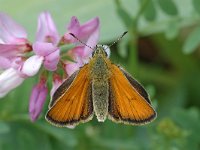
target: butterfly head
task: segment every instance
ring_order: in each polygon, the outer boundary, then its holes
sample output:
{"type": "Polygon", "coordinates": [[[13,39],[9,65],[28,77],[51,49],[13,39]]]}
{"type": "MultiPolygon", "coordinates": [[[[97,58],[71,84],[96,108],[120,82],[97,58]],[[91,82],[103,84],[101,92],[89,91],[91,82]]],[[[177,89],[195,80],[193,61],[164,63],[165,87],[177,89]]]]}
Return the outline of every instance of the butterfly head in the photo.
{"type": "Polygon", "coordinates": [[[100,45],[96,46],[96,47],[92,54],[93,57],[100,56],[107,57],[108,55],[107,51],[106,53],[106,48],[103,46],[98,46],[100,45]]]}

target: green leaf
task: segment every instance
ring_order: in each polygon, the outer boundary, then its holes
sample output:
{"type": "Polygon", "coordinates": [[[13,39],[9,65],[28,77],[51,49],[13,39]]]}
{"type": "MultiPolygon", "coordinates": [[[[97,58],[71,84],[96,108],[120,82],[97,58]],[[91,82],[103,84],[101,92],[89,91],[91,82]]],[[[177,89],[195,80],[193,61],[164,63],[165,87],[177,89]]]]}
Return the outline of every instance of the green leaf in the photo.
{"type": "Polygon", "coordinates": [[[116,7],[117,11],[117,13],[127,28],[129,28],[132,24],[132,19],[130,15],[126,10],[126,9],[123,8],[119,0],[115,0],[116,7]]]}
{"type": "Polygon", "coordinates": [[[156,18],[156,10],[153,0],[149,0],[147,5],[144,11],[144,16],[146,20],[150,21],[154,21],[156,18]]]}
{"type": "Polygon", "coordinates": [[[183,46],[183,51],[185,54],[189,54],[193,52],[194,52],[195,49],[199,46],[200,42],[200,27],[198,27],[194,29],[187,38],[186,41],[183,46]]]}
{"type": "Polygon", "coordinates": [[[200,0],[192,0],[192,3],[195,10],[200,14],[200,0]]]}
{"type": "Polygon", "coordinates": [[[136,149],[140,149],[138,145],[139,144],[134,143],[132,139],[125,140],[113,139],[109,139],[95,138],[94,140],[97,144],[102,146],[106,148],[104,149],[128,149],[126,150],[131,149],[129,150],[136,149]]]}
{"type": "Polygon", "coordinates": [[[0,124],[0,134],[7,133],[10,131],[10,127],[8,126],[9,125],[1,121],[0,124]]]}
{"type": "Polygon", "coordinates": [[[171,21],[173,22],[169,22],[168,28],[166,28],[166,30],[165,34],[166,38],[170,40],[175,38],[175,36],[176,38],[179,32],[179,25],[177,21],[171,21]]]}
{"type": "Polygon", "coordinates": [[[166,14],[174,16],[178,14],[178,11],[176,6],[173,0],[158,0],[158,3],[160,7],[166,14]]]}
{"type": "Polygon", "coordinates": [[[55,127],[49,124],[43,122],[41,123],[34,124],[39,128],[44,132],[45,132],[61,142],[67,145],[67,146],[74,147],[76,144],[77,146],[77,141],[72,132],[74,132],[70,129],[65,128],[61,128],[55,127]]]}

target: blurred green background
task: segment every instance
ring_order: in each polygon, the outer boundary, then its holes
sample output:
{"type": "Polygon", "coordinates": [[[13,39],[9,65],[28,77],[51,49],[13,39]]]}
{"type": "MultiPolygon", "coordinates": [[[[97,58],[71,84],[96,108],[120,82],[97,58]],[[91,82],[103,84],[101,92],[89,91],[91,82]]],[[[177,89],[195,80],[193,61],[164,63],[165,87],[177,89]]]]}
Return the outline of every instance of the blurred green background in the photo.
{"type": "Polygon", "coordinates": [[[46,101],[42,116],[34,123],[30,122],[28,114],[28,102],[32,86],[38,81],[37,77],[31,78],[27,80],[19,87],[0,100],[0,150],[55,150],[126,150],[189,150],[200,150],[200,42],[200,0],[110,0],[101,0],[97,1],[91,0],[0,0],[0,11],[5,12],[26,28],[29,35],[29,40],[34,41],[37,24],[37,17],[41,11],[47,10],[51,13],[61,35],[66,31],[66,24],[69,23],[71,16],[77,16],[82,23],[96,16],[100,16],[101,30],[100,43],[105,44],[110,44],[120,35],[126,30],[130,31],[117,45],[112,48],[111,59],[115,63],[120,64],[145,86],[150,95],[154,107],[158,113],[157,119],[153,122],[144,126],[130,126],[114,123],[108,120],[103,123],[98,123],[95,117],[92,121],[78,126],[73,130],[66,128],[56,128],[46,122],[44,118],[49,99],[46,101]]]}

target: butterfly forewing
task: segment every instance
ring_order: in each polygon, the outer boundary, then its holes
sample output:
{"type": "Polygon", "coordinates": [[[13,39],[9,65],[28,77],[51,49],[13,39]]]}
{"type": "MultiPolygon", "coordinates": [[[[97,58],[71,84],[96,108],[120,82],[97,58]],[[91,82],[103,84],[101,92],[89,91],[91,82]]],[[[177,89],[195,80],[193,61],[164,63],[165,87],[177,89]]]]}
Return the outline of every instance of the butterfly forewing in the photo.
{"type": "Polygon", "coordinates": [[[150,101],[146,92],[142,86],[139,86],[139,88],[135,88],[134,86],[138,87],[139,83],[135,80],[134,79],[130,79],[130,74],[127,80],[126,74],[127,75],[123,69],[123,71],[117,66],[113,64],[111,68],[111,77],[109,81],[110,86],[109,95],[109,107],[108,111],[109,115],[109,119],[110,119],[117,122],[121,122],[127,124],[144,124],[151,121],[156,117],[156,113],[152,107],[150,105],[150,101]],[[133,82],[132,84],[130,83],[133,82]]]}
{"type": "Polygon", "coordinates": [[[148,94],[144,88],[143,88],[141,84],[132,77],[131,76],[130,74],[125,71],[122,67],[118,66],[119,68],[123,73],[128,80],[129,82],[140,95],[150,104],[151,104],[151,102],[149,98],[148,94]]]}
{"type": "Polygon", "coordinates": [[[68,89],[76,77],[79,71],[74,72],[67,80],[65,80],[62,84],[62,86],[61,84],[55,92],[49,105],[49,108],[51,108],[56,101],[67,91],[65,90],[69,90],[68,89]]]}
{"type": "Polygon", "coordinates": [[[88,67],[86,64],[85,66],[81,68],[77,74],[77,75],[67,90],[56,100],[54,100],[54,102],[52,106],[47,113],[46,118],[48,121],[55,125],[60,126],[74,126],[78,124],[80,122],[84,122],[89,121],[91,118],[92,120],[93,112],[91,88],[91,84],[88,78],[88,67]]]}

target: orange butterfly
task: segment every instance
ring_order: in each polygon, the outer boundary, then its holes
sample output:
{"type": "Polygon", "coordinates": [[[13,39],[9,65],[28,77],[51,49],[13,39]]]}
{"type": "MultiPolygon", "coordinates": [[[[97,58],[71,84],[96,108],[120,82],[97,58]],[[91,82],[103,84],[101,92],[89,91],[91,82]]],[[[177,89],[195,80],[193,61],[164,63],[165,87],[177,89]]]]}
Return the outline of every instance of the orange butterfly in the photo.
{"type": "Polygon", "coordinates": [[[66,80],[63,83],[57,90],[53,96],[53,98],[49,105],[49,109],[46,115],[46,120],[56,126],[66,127],[79,125],[77,124],[87,122],[92,119],[94,114],[95,114],[99,122],[104,122],[107,118],[115,122],[133,125],[140,125],[145,124],[150,122],[156,118],[156,113],[152,106],[148,95],[144,88],[134,79],[122,68],[114,64],[107,58],[107,54],[103,46],[97,46],[90,61],[73,74],[66,80]]]}

